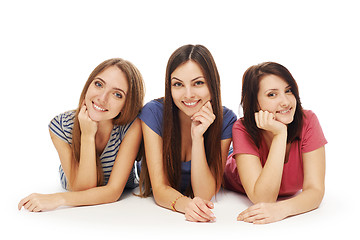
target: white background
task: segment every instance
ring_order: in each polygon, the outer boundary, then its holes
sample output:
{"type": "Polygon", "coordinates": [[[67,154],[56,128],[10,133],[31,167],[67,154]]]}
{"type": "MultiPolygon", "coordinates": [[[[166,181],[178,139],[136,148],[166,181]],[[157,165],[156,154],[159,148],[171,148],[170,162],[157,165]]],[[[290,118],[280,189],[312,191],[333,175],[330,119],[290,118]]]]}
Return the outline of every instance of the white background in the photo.
{"type": "Polygon", "coordinates": [[[359,121],[358,104],[360,39],[359,34],[359,5],[354,1],[245,1],[187,1],[144,1],[12,1],[0,3],[0,41],[1,115],[0,119],[1,147],[1,227],[0,235],[18,239],[22,237],[57,238],[69,238],[82,237],[91,238],[132,236],[136,238],[151,236],[184,239],[195,237],[216,238],[223,236],[262,238],[268,237],[301,239],[314,236],[356,237],[359,211],[358,176],[359,162],[358,151],[359,121]],[[61,191],[58,173],[59,160],[48,133],[48,123],[57,114],[75,108],[84,84],[91,71],[103,60],[114,57],[119,57],[132,61],[141,71],[146,83],[146,101],[163,96],[165,68],[168,58],[175,49],[187,43],[204,45],[213,53],[221,78],[223,104],[238,113],[241,91],[241,80],[243,72],[250,66],[265,61],[276,61],[287,67],[298,82],[303,108],[312,110],[317,114],[328,142],[326,146],[327,160],[326,192],[322,205],[317,210],[276,223],[263,226],[257,226],[235,221],[237,214],[249,205],[248,199],[229,192],[220,193],[215,204],[216,223],[198,224],[185,222],[183,216],[156,206],[152,198],[140,199],[126,192],[119,202],[101,206],[61,209],[47,213],[32,213],[16,210],[19,200],[32,192],[47,193],[61,191]]]}

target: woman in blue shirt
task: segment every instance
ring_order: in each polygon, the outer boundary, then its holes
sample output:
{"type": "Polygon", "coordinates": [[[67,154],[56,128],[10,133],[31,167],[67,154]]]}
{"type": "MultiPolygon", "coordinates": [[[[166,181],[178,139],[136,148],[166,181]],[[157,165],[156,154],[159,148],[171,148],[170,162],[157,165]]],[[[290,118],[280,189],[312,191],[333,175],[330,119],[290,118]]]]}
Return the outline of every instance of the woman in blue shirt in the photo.
{"type": "Polygon", "coordinates": [[[147,165],[143,163],[140,179],[140,195],[145,196],[150,195],[150,181],[155,200],[158,205],[179,212],[185,213],[185,218],[189,221],[197,221],[202,222],[215,221],[215,217],[211,210],[214,206],[210,200],[220,189],[224,167],[230,146],[232,125],[236,120],[236,115],[230,110],[221,105],[220,84],[220,78],[213,58],[208,49],[200,45],[186,45],[177,49],[171,56],[167,64],[165,84],[165,98],[150,101],[143,109],[139,117],[142,121],[142,127],[147,165]]]}

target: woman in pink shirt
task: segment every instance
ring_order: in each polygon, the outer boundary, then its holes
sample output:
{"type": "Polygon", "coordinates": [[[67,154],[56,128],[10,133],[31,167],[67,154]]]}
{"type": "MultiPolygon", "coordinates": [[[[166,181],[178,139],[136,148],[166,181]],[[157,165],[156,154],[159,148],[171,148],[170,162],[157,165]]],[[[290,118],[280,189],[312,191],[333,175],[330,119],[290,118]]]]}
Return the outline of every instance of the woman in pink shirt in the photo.
{"type": "Polygon", "coordinates": [[[270,61],[250,67],[244,74],[243,79],[241,104],[243,108],[244,116],[233,125],[233,153],[229,155],[225,169],[224,181],[226,187],[234,191],[245,193],[254,204],[238,215],[238,220],[248,222],[260,224],[278,221],[290,216],[310,211],[318,207],[322,200],[325,188],[324,184],[325,172],[325,150],[324,145],[327,143],[316,115],[311,111],[302,109],[297,84],[289,71],[282,65],[270,61]],[[284,200],[277,201],[279,196],[292,196],[284,200]]]}

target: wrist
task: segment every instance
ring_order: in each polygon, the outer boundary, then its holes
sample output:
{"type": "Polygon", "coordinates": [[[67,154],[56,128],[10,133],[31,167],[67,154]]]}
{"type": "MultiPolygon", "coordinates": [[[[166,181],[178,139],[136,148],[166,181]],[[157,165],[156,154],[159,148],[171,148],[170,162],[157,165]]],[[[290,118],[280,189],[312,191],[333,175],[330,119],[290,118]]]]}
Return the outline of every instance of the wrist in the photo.
{"type": "Polygon", "coordinates": [[[95,134],[87,133],[81,133],[81,141],[94,141],[95,139],[95,134]]]}
{"type": "Polygon", "coordinates": [[[66,196],[66,192],[62,192],[64,193],[55,193],[55,199],[57,200],[55,200],[58,206],[65,206],[67,205],[66,196]]]}
{"type": "Polygon", "coordinates": [[[200,136],[192,136],[192,144],[200,143],[204,143],[204,139],[203,135],[198,135],[200,136]]]}
{"type": "Polygon", "coordinates": [[[278,132],[274,134],[274,139],[276,137],[280,138],[284,138],[287,139],[287,129],[284,130],[279,132],[278,132]]]}

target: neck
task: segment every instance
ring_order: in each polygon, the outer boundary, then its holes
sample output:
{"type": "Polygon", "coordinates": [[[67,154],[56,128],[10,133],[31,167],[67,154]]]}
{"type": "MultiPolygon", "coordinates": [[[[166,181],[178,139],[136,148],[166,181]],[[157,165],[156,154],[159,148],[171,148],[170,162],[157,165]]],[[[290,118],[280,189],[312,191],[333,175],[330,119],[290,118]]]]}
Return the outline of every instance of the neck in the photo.
{"type": "Polygon", "coordinates": [[[181,128],[182,129],[186,129],[190,130],[191,129],[191,125],[192,121],[190,117],[185,114],[181,111],[179,110],[178,114],[179,116],[179,120],[181,128]]]}
{"type": "Polygon", "coordinates": [[[98,122],[98,126],[97,135],[106,135],[112,130],[114,125],[113,124],[112,119],[109,120],[101,121],[98,122]]]}

